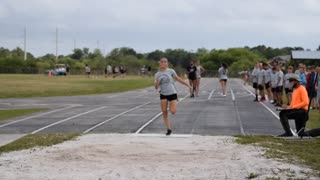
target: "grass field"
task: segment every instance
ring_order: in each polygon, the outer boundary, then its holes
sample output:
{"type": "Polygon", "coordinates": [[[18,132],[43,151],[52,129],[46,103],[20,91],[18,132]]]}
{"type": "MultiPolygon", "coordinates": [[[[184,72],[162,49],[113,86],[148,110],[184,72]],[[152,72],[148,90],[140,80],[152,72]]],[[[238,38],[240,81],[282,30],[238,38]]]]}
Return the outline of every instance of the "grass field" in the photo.
{"type": "Polygon", "coordinates": [[[6,152],[15,151],[37,147],[42,147],[49,146],[61,143],[65,141],[73,139],[80,135],[81,134],[75,133],[63,133],[65,134],[59,133],[53,133],[49,134],[30,134],[19,139],[6,145],[0,147],[0,154],[6,152]]]}
{"type": "Polygon", "coordinates": [[[25,115],[31,114],[37,112],[48,110],[47,108],[35,108],[31,109],[16,109],[4,110],[0,110],[0,121],[6,120],[12,118],[25,115]]]}
{"type": "Polygon", "coordinates": [[[84,95],[95,94],[122,92],[137,89],[148,87],[152,85],[154,81],[153,78],[144,78],[136,76],[132,76],[123,78],[105,78],[101,76],[97,78],[87,78],[84,76],[65,76],[49,77],[42,75],[6,75],[1,74],[0,77],[1,88],[0,89],[0,98],[14,98],[37,97],[62,96],[84,95]]]}

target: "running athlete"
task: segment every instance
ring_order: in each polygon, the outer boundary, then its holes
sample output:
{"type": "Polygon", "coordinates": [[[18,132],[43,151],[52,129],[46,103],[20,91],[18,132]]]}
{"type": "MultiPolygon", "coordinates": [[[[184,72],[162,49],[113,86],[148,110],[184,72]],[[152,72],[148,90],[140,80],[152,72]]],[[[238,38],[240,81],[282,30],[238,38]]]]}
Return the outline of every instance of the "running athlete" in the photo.
{"type": "Polygon", "coordinates": [[[223,96],[226,96],[226,89],[228,77],[227,76],[228,71],[227,66],[225,63],[222,63],[221,66],[218,71],[219,75],[220,83],[221,83],[222,93],[223,96]]]}
{"type": "Polygon", "coordinates": [[[253,87],[255,90],[255,97],[254,101],[258,101],[258,77],[257,77],[259,70],[259,63],[257,63],[254,68],[252,72],[252,79],[253,87]]]}
{"type": "Polygon", "coordinates": [[[197,61],[196,62],[196,79],[197,77],[196,82],[196,96],[198,97],[199,90],[200,86],[201,75],[205,70],[200,64],[200,60],[199,60],[197,61]]]}
{"type": "Polygon", "coordinates": [[[196,83],[197,83],[196,79],[197,81],[196,76],[196,69],[197,69],[195,65],[194,65],[192,61],[188,67],[187,66],[187,71],[189,82],[189,83],[192,88],[190,91],[190,97],[193,98],[195,97],[194,93],[196,92],[196,83]]]}
{"type": "Polygon", "coordinates": [[[287,68],[287,72],[284,77],[284,81],[285,93],[288,101],[287,105],[290,105],[291,101],[292,89],[290,87],[289,76],[290,78],[293,74],[293,68],[294,67],[290,66],[287,68]]]}
{"type": "Polygon", "coordinates": [[[161,110],[162,110],[163,119],[167,129],[167,131],[166,135],[169,136],[172,132],[170,122],[168,118],[168,111],[167,111],[169,103],[169,106],[170,111],[173,116],[176,112],[177,98],[177,92],[176,88],[174,84],[174,80],[176,80],[180,83],[192,89],[192,87],[187,83],[180,78],[173,69],[168,68],[168,62],[167,58],[164,57],[160,59],[159,66],[159,70],[160,71],[155,74],[155,83],[154,85],[156,90],[160,89],[161,110]]]}

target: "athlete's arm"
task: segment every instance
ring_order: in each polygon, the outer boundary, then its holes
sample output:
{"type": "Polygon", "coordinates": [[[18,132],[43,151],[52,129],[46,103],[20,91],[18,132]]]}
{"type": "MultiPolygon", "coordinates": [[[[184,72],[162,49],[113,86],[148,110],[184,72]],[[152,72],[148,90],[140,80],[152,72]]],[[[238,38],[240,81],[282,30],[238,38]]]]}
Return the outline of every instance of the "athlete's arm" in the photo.
{"type": "Polygon", "coordinates": [[[200,66],[200,70],[201,70],[200,74],[201,74],[206,71],[202,66],[200,66]]]}
{"type": "Polygon", "coordinates": [[[157,78],[155,81],[154,85],[156,90],[159,88],[160,80],[160,78],[157,78]]]}
{"type": "Polygon", "coordinates": [[[190,88],[191,90],[192,88],[192,87],[178,76],[175,76],[175,80],[176,80],[180,83],[190,88]]]}

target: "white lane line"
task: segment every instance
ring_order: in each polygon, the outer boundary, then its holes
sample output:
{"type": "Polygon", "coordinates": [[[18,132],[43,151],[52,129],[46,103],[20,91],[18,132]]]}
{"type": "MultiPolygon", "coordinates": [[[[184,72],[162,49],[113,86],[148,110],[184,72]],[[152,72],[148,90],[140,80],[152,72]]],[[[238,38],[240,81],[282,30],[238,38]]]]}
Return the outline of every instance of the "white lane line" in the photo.
{"type": "Polygon", "coordinates": [[[94,112],[100,110],[104,108],[106,108],[106,106],[102,106],[104,107],[97,108],[83,113],[70,117],[66,119],[64,119],[60,121],[54,123],[41,128],[32,132],[31,134],[34,134],[48,128],[61,123],[75,118],[80,116],[94,112]]]}
{"type": "MultiPolygon", "coordinates": [[[[156,119],[163,114],[162,113],[161,111],[160,113],[159,113],[150,120],[136,131],[135,134],[139,134],[143,129],[156,119]]],[[[184,100],[185,98],[189,96],[189,94],[186,95],[177,102],[177,104],[178,104],[184,100]]]]}
{"type": "Polygon", "coordinates": [[[239,120],[240,131],[242,135],[245,135],[243,124],[240,116],[239,110],[237,104],[236,106],[235,96],[232,89],[230,88],[231,93],[233,102],[235,109],[238,122],[239,120]]]}
{"type": "Polygon", "coordinates": [[[132,111],[139,108],[149,104],[155,101],[153,100],[154,101],[150,101],[144,104],[140,105],[136,107],[123,112],[112,117],[92,127],[83,132],[85,134],[102,125],[122,115],[132,111]]]}
{"type": "Polygon", "coordinates": [[[235,101],[235,96],[232,89],[230,88],[231,93],[232,97],[232,100],[235,101]]]}
{"type": "Polygon", "coordinates": [[[215,91],[215,89],[213,89],[210,93],[208,99],[209,100],[210,100],[212,96],[215,91]]]}
{"type": "MultiPolygon", "coordinates": [[[[260,102],[260,104],[261,104],[270,112],[278,119],[280,119],[278,115],[272,111],[269,107],[264,104],[265,103],[260,102]]],[[[255,97],[255,94],[250,91],[247,87],[243,86],[247,91],[255,97]]]]}
{"type": "Polygon", "coordinates": [[[32,116],[22,119],[10,122],[11,123],[5,123],[7,124],[0,125],[0,128],[3,127],[13,124],[27,120],[33,118],[38,117],[49,114],[60,111],[75,107],[78,107],[76,106],[71,106],[64,108],[55,110],[40,114],[33,116],[32,116]]]}

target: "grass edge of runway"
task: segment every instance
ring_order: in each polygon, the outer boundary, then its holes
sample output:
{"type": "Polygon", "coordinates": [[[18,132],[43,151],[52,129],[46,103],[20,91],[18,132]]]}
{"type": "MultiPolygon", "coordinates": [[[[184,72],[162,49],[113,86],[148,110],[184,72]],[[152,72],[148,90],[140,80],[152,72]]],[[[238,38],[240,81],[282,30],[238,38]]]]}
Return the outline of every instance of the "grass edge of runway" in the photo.
{"type": "MultiPolygon", "coordinates": [[[[264,155],[267,158],[277,159],[278,160],[299,165],[303,164],[310,167],[315,172],[302,172],[307,175],[311,175],[315,176],[320,177],[320,158],[319,154],[320,150],[320,138],[315,138],[311,140],[292,141],[274,137],[272,136],[256,136],[246,135],[248,136],[240,135],[236,135],[237,139],[235,140],[238,144],[259,146],[265,148],[264,155]]],[[[295,171],[290,173],[295,174],[295,171]]],[[[291,171],[288,168],[287,171],[291,171]]]]}
{"type": "Polygon", "coordinates": [[[9,119],[21,116],[28,115],[33,113],[40,112],[48,110],[48,108],[30,108],[26,109],[10,109],[0,110],[0,121],[4,121],[9,119]]]}
{"type": "Polygon", "coordinates": [[[10,143],[0,147],[0,154],[9,152],[35,148],[36,147],[45,147],[50,146],[64,142],[70,140],[72,140],[80,136],[80,133],[41,133],[37,134],[30,134],[20,138],[10,143]]]}
{"type": "Polygon", "coordinates": [[[137,76],[128,76],[124,78],[107,78],[101,77],[97,78],[88,78],[81,76],[76,75],[64,77],[53,77],[49,78],[45,76],[37,75],[19,75],[21,74],[13,75],[0,75],[0,81],[4,88],[0,89],[0,99],[9,98],[20,98],[43,97],[68,96],[89,95],[124,92],[134,90],[146,88],[152,86],[154,81],[153,78],[145,77],[145,78],[137,76]]]}

